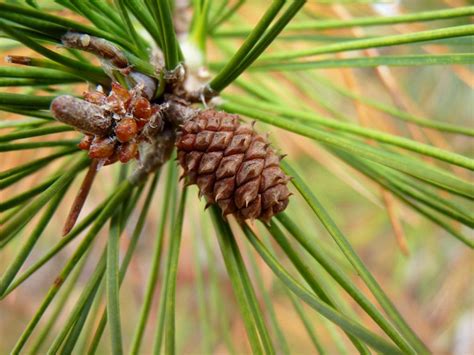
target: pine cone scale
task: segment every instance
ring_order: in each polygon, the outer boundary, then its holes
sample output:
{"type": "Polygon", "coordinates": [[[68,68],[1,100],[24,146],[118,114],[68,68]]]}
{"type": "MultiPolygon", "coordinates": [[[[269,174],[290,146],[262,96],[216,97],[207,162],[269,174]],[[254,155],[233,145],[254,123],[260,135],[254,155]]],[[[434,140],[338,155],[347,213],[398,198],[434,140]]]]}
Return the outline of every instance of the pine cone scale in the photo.
{"type": "Polygon", "coordinates": [[[209,174],[213,172],[214,172],[216,166],[219,166],[223,156],[223,152],[211,152],[207,153],[204,153],[200,161],[198,172],[200,174],[209,174]]]}
{"type": "Polygon", "coordinates": [[[237,208],[241,209],[245,207],[248,207],[249,203],[253,201],[257,196],[259,192],[260,181],[259,177],[255,179],[251,180],[244,184],[238,187],[235,191],[235,203],[237,208]]]}
{"type": "Polygon", "coordinates": [[[242,163],[244,156],[243,154],[235,154],[235,155],[224,157],[216,171],[216,175],[218,179],[236,175],[238,169],[242,163]]]}
{"type": "Polygon", "coordinates": [[[256,160],[248,160],[242,163],[239,170],[236,175],[236,182],[238,186],[239,186],[254,178],[259,177],[262,172],[264,168],[264,163],[263,159],[258,159],[260,160],[254,159],[256,160]]]}
{"type": "Polygon", "coordinates": [[[229,177],[231,178],[227,178],[216,181],[214,185],[214,195],[213,199],[217,201],[231,198],[233,194],[235,187],[235,178],[233,177],[229,177]]]}

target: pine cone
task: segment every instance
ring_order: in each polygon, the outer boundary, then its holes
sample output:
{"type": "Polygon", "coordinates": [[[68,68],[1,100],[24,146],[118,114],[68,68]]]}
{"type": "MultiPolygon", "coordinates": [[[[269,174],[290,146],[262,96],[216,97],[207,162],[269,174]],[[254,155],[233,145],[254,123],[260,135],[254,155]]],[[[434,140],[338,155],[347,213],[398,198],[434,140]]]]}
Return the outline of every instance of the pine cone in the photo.
{"type": "Polygon", "coordinates": [[[204,195],[208,203],[217,203],[222,211],[223,215],[233,214],[240,219],[260,219],[267,222],[274,215],[284,210],[288,204],[290,193],[286,185],[290,178],[279,167],[280,158],[270,146],[266,139],[255,132],[252,125],[239,123],[239,116],[209,109],[199,113],[192,119],[186,122],[183,126],[176,144],[178,148],[178,159],[190,184],[197,184],[200,191],[200,196],[204,195]]]}

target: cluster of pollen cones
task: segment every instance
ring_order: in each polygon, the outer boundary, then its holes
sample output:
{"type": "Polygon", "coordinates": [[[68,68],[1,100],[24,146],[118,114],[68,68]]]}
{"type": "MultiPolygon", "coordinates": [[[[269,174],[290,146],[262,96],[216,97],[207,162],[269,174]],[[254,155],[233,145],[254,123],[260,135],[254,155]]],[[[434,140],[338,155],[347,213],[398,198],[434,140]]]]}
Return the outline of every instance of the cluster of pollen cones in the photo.
{"type": "Polygon", "coordinates": [[[66,95],[57,97],[52,103],[51,110],[57,119],[73,125],[86,134],[79,144],[80,149],[87,150],[90,158],[102,161],[103,165],[111,164],[117,161],[124,163],[139,157],[139,144],[148,138],[151,132],[161,131],[162,123],[159,105],[153,105],[147,98],[143,96],[139,86],[129,91],[114,81],[111,92],[107,95],[100,91],[90,91],[84,93],[84,100],[77,99],[66,95]],[[87,121],[78,117],[90,117],[87,121]]]}

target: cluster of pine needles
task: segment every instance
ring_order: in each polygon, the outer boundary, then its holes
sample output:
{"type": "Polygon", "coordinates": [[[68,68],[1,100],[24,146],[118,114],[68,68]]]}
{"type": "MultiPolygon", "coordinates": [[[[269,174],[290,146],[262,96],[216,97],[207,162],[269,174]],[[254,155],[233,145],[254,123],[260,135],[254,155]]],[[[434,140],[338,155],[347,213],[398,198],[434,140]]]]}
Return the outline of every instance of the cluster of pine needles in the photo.
{"type": "MultiPolygon", "coordinates": [[[[356,209],[360,205],[383,211],[393,241],[371,239],[375,252],[386,257],[388,245],[408,263],[412,253],[427,249],[428,255],[444,252],[428,245],[455,250],[463,257],[473,249],[472,178],[474,160],[466,156],[472,152],[472,104],[467,93],[474,81],[469,65],[474,63],[472,48],[474,6],[450,6],[464,1],[440,1],[437,8],[405,8],[400,5],[385,5],[393,12],[383,16],[384,5],[358,1],[132,0],[1,0],[0,5],[0,50],[7,58],[0,68],[0,297],[2,314],[22,301],[28,314],[11,329],[6,317],[0,316],[0,329],[11,334],[0,337],[0,352],[94,353],[108,349],[115,354],[212,352],[269,354],[302,352],[424,354],[439,346],[415,324],[409,310],[399,311],[399,300],[388,298],[388,277],[379,283],[358,250],[361,235],[372,232],[375,221],[356,209]],[[131,178],[141,162],[135,161],[90,169],[91,159],[77,147],[82,135],[72,127],[55,120],[49,110],[52,100],[60,95],[80,96],[86,90],[110,86],[112,81],[127,85],[127,73],[92,53],[63,46],[62,38],[71,31],[103,39],[118,49],[128,67],[157,81],[154,102],[163,102],[165,89],[178,70],[185,70],[188,78],[200,80],[202,105],[241,116],[246,121],[255,121],[260,132],[271,131],[269,139],[287,158],[280,163],[284,172],[292,178],[288,185],[293,194],[287,209],[266,223],[225,218],[215,205],[205,210],[195,188],[182,185],[175,152],[168,162],[139,182],[131,178]],[[357,198],[349,212],[333,207],[351,199],[332,190],[338,183],[357,198]],[[83,199],[72,224],[66,217],[74,198],[83,199]],[[411,232],[413,221],[428,221],[427,233],[411,232]],[[353,233],[345,221],[361,226],[363,232],[353,233]],[[431,101],[439,115],[419,104],[431,101]],[[142,273],[137,282],[126,281],[129,274],[142,273]],[[190,269],[193,281],[191,287],[183,287],[190,269]],[[179,311],[186,302],[192,305],[192,312],[179,311]],[[80,195],[80,183],[90,194],[80,195]],[[288,325],[298,323],[298,335],[288,325]],[[305,336],[304,349],[297,344],[305,336]],[[59,235],[66,222],[65,236],[59,235]],[[162,53],[157,65],[155,53],[162,53]]],[[[452,262],[447,273],[462,274],[463,264],[452,262]]],[[[443,349],[453,349],[452,339],[443,349]]]]}

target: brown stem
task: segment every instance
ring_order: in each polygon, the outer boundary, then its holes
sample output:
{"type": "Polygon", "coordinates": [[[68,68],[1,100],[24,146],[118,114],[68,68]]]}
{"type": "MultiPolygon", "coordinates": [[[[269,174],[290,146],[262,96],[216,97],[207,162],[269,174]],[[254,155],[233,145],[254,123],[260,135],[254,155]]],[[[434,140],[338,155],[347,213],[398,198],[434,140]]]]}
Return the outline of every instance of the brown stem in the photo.
{"type": "Polygon", "coordinates": [[[167,129],[162,132],[152,140],[151,144],[141,158],[141,162],[139,166],[128,179],[133,183],[131,184],[137,185],[143,182],[148,174],[160,168],[170,158],[174,145],[176,137],[174,129],[167,129]]]}
{"type": "Polygon", "coordinates": [[[74,226],[83,207],[86,199],[88,195],[97,172],[97,169],[99,161],[97,159],[93,159],[90,165],[87,173],[84,179],[76,197],[71,208],[63,228],[63,236],[67,235],[71,231],[74,226]]]}
{"type": "Polygon", "coordinates": [[[206,103],[213,98],[219,95],[219,92],[214,91],[209,85],[204,85],[199,89],[195,91],[189,92],[186,93],[186,99],[191,102],[194,103],[206,103]]]}
{"type": "Polygon", "coordinates": [[[200,112],[200,110],[195,108],[191,107],[189,103],[185,100],[173,95],[165,95],[165,104],[161,105],[162,111],[167,121],[175,126],[180,126],[200,112]]]}

